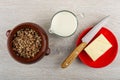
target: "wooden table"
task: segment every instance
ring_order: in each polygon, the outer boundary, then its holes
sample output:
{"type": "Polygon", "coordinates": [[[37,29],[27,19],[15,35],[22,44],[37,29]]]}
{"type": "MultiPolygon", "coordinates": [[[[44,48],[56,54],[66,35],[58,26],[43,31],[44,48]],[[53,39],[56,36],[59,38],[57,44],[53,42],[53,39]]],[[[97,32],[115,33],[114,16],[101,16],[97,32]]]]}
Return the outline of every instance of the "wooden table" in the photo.
{"type": "Polygon", "coordinates": [[[13,0],[0,0],[0,52],[0,80],[68,80],[97,80],[119,80],[120,78],[120,54],[119,56],[120,51],[119,50],[117,56],[115,59],[111,64],[103,68],[91,68],[82,63],[79,59],[76,59],[69,67],[65,69],[61,69],[60,66],[61,62],[67,57],[70,52],[74,49],[76,40],[79,34],[80,33],[85,29],[90,26],[92,26],[99,22],[102,18],[108,15],[112,15],[111,16],[107,24],[106,23],[107,28],[113,32],[117,38],[118,42],[119,45],[120,43],[120,0],[63,0],[13,0]],[[7,49],[7,42],[6,31],[10,29],[12,29],[17,25],[24,22],[33,22],[39,24],[47,33],[49,37],[49,45],[51,49],[51,53],[49,56],[45,56],[42,60],[38,61],[37,63],[28,65],[19,63],[12,58],[9,54],[8,50],[7,49]],[[76,14],[79,23],[78,28],[76,32],[73,36],[65,38],[62,38],[48,33],[48,30],[50,26],[52,16],[57,12],[61,10],[67,10],[71,11],[76,14]],[[83,18],[81,15],[82,13],[84,16],[83,18]]]}

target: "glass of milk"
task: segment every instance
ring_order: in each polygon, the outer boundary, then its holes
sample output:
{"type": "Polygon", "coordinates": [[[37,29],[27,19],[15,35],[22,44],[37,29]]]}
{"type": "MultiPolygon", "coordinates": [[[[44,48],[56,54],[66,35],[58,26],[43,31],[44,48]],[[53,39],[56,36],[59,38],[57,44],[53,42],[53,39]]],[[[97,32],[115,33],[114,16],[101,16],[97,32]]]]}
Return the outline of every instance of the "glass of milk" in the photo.
{"type": "Polygon", "coordinates": [[[51,26],[49,30],[50,33],[53,33],[63,37],[71,36],[73,33],[74,35],[74,33],[76,30],[78,25],[78,21],[76,15],[75,14],[71,12],[66,10],[64,10],[57,12],[53,17],[51,22],[51,26]]]}

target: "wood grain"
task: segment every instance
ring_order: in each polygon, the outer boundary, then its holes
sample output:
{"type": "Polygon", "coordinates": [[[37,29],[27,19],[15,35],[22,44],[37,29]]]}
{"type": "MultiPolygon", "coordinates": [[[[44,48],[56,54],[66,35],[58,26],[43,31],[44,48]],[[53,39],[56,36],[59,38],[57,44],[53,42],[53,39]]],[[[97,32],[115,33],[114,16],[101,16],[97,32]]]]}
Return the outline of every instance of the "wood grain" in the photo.
{"type": "Polygon", "coordinates": [[[74,51],[65,59],[61,65],[62,68],[67,68],[76,58],[79,54],[87,45],[87,43],[83,42],[77,47],[76,47],[74,51]]]}

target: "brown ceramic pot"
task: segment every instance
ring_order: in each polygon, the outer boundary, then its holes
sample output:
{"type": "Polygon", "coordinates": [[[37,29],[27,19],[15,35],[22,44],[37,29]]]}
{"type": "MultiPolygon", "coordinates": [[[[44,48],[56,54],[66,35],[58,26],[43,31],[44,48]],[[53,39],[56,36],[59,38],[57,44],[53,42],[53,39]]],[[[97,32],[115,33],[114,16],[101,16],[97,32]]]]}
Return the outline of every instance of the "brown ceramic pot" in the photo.
{"type": "Polygon", "coordinates": [[[18,25],[12,30],[8,30],[6,33],[7,37],[8,37],[7,44],[9,52],[13,58],[19,62],[23,63],[27,63],[25,64],[29,63],[33,63],[41,59],[44,55],[48,55],[50,52],[50,50],[48,46],[48,37],[45,31],[38,25],[34,23],[26,22],[27,23],[23,23],[18,25]],[[35,56],[35,57],[28,59],[30,58],[24,58],[17,56],[15,52],[13,51],[12,46],[13,35],[19,30],[23,28],[30,28],[36,31],[36,33],[37,31],[39,36],[40,34],[42,41],[42,46],[40,50],[35,56]]]}

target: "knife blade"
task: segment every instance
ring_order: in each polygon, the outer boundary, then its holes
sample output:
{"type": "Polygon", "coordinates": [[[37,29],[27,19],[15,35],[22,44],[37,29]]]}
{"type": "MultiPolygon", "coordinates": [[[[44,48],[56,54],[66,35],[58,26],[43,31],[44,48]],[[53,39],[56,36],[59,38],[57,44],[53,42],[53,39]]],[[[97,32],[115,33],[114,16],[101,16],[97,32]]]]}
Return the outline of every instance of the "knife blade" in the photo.
{"type": "Polygon", "coordinates": [[[78,44],[78,48],[77,46],[70,55],[65,59],[61,65],[62,68],[65,68],[69,66],[79,54],[87,45],[97,33],[104,25],[105,23],[106,25],[107,20],[108,22],[109,16],[107,16],[104,18],[96,25],[82,38],[82,42],[79,46],[78,44]]]}

